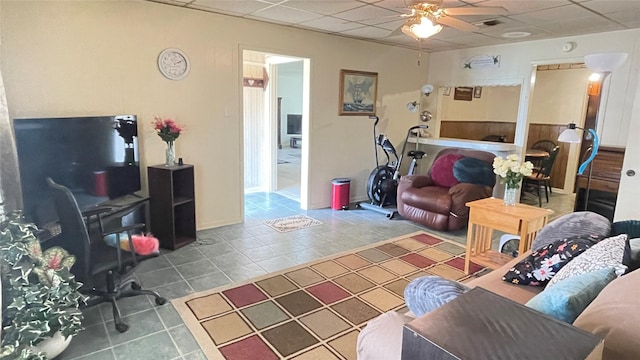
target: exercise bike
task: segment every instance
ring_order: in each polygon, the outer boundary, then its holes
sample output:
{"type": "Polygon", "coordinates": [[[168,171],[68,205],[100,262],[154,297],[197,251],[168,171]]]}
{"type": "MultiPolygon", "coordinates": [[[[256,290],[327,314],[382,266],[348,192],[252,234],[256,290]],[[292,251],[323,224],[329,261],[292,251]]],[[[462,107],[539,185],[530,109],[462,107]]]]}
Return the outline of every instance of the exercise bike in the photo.
{"type": "MultiPolygon", "coordinates": [[[[400,175],[400,168],[408,140],[414,130],[421,129],[427,129],[428,125],[417,125],[408,129],[402,149],[399,156],[390,140],[383,134],[377,134],[376,129],[379,119],[377,116],[373,115],[368,118],[375,120],[373,128],[374,144],[376,167],[370,174],[367,183],[367,194],[370,202],[362,202],[357,205],[364,209],[371,210],[385,214],[387,218],[392,219],[397,213],[397,209],[395,208],[398,182],[400,175]],[[378,154],[378,147],[380,147],[385,155],[387,163],[381,164],[378,154]],[[395,160],[390,159],[393,156],[395,160]]],[[[424,157],[425,152],[418,150],[411,150],[406,155],[412,158],[407,175],[411,175],[414,173],[418,160],[424,157]]]]}

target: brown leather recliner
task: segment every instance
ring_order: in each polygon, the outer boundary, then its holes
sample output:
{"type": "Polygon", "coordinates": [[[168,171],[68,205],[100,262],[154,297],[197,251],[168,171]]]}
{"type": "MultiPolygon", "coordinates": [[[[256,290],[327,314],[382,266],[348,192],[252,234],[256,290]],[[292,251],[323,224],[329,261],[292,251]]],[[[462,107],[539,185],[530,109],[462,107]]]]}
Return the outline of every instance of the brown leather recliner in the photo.
{"type": "MultiPolygon", "coordinates": [[[[412,175],[402,177],[399,182],[397,192],[397,208],[400,215],[415,222],[437,230],[449,231],[463,228],[468,224],[469,208],[464,204],[468,202],[492,196],[493,188],[495,184],[495,176],[492,177],[493,182],[491,186],[474,184],[474,183],[461,182],[450,187],[438,186],[432,177],[433,165],[426,175],[412,175]]],[[[437,153],[434,164],[438,158],[448,154],[452,154],[479,159],[491,165],[496,155],[488,152],[454,148],[447,148],[437,153]]]]}

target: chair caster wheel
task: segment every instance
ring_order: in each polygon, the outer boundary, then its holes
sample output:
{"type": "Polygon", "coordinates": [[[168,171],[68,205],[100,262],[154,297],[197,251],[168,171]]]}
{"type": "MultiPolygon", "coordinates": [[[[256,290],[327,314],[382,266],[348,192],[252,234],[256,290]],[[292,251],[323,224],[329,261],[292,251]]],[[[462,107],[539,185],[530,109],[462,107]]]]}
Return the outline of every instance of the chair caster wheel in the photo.
{"type": "Polygon", "coordinates": [[[164,305],[167,301],[167,299],[163,297],[159,297],[155,298],[155,301],[157,305],[164,305]]]}
{"type": "Polygon", "coordinates": [[[142,288],[139,283],[134,282],[132,283],[131,284],[131,288],[134,290],[141,290],[142,288]]]}
{"type": "Polygon", "coordinates": [[[115,325],[116,330],[121,333],[122,333],[126,332],[129,328],[129,326],[127,324],[123,323],[119,323],[115,325]]]}

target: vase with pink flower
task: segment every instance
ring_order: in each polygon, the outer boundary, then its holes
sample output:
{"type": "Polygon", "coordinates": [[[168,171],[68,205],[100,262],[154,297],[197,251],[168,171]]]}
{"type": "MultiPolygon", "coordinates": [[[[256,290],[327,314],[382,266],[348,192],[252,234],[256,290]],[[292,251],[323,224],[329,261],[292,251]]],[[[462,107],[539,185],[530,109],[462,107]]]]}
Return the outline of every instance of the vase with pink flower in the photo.
{"type": "Polygon", "coordinates": [[[175,146],[174,141],[179,137],[183,130],[183,127],[177,124],[174,119],[168,118],[164,119],[156,116],[152,124],[158,135],[167,145],[165,153],[165,166],[174,166],[176,157],[175,150],[175,146]]]}

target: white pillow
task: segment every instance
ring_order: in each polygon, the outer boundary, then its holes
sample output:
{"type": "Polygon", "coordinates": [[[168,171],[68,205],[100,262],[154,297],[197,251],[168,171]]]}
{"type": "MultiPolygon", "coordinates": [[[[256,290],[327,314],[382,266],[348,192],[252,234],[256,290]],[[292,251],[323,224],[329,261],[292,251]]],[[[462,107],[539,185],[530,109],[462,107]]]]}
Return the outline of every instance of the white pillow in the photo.
{"type": "Polygon", "coordinates": [[[616,275],[621,276],[626,271],[626,266],[622,264],[623,260],[627,237],[626,233],[605,239],[594,245],[575,258],[559,270],[551,279],[547,285],[547,288],[552,286],[562,280],[573,276],[611,267],[615,268],[616,275]]]}

